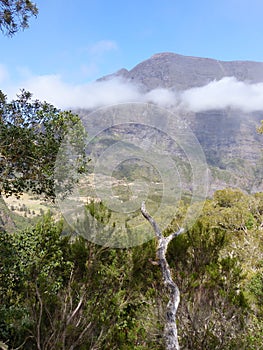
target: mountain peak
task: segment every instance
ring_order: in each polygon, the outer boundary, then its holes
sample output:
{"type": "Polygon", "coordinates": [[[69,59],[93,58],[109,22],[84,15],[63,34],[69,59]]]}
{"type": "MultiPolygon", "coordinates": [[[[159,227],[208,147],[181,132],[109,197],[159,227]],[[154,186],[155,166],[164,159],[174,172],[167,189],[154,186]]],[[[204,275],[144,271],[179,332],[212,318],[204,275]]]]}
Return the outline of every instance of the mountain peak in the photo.
{"type": "Polygon", "coordinates": [[[160,52],[162,53],[157,53],[151,56],[151,58],[162,58],[170,56],[178,56],[180,55],[175,53],[169,52],[160,52]]]}
{"type": "Polygon", "coordinates": [[[141,62],[129,71],[123,69],[111,75],[104,77],[103,80],[118,77],[131,81],[143,87],[147,91],[159,88],[165,88],[179,90],[183,90],[195,87],[203,86],[215,80],[219,80],[227,76],[235,77],[238,80],[254,83],[263,82],[263,62],[239,61],[222,61],[210,58],[204,58],[192,56],[186,56],[170,52],[162,52],[155,54],[148,59],[141,62]]]}

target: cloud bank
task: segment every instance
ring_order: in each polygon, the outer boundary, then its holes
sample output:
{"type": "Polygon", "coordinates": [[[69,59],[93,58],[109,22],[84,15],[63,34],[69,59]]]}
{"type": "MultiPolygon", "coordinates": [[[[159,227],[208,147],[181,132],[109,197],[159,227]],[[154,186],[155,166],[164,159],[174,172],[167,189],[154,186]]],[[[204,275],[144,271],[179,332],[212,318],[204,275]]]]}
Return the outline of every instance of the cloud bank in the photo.
{"type": "MultiPolygon", "coordinates": [[[[14,85],[4,90],[10,98],[14,98],[18,91],[23,88],[33,93],[33,97],[51,103],[60,108],[65,109],[83,108],[90,109],[121,103],[132,102],[151,102],[163,107],[171,107],[188,111],[197,112],[218,109],[232,108],[241,110],[245,112],[259,111],[263,111],[263,83],[251,84],[239,81],[233,77],[226,77],[218,81],[213,81],[204,86],[190,89],[181,92],[172,90],[159,88],[145,93],[136,85],[119,78],[114,78],[110,80],[100,81],[84,84],[70,84],[63,81],[62,77],[58,75],[44,75],[42,76],[32,76],[25,79],[19,84],[14,85]]],[[[6,80],[8,76],[8,72],[0,65],[0,81],[6,80]]]]}
{"type": "Polygon", "coordinates": [[[118,79],[116,79],[109,81],[89,83],[89,84],[74,85],[66,83],[57,75],[49,75],[45,76],[34,77],[24,83],[23,88],[33,93],[34,97],[49,102],[62,109],[73,108],[82,108],[93,109],[97,107],[131,101],[138,101],[141,97],[139,91],[136,86],[125,83],[118,79]]]}
{"type": "Polygon", "coordinates": [[[182,104],[188,109],[197,112],[214,109],[223,109],[229,107],[236,109],[239,109],[245,112],[249,112],[263,110],[263,83],[251,84],[239,81],[233,77],[226,77],[218,81],[214,81],[205,86],[191,89],[184,91],[181,95],[182,104]]]}

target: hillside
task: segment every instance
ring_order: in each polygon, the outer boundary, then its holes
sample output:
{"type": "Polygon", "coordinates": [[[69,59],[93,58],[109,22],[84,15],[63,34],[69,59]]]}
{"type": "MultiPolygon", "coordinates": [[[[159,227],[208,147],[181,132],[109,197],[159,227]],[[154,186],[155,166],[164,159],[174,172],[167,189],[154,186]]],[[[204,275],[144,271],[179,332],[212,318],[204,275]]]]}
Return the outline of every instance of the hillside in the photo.
{"type": "MultiPolygon", "coordinates": [[[[210,191],[211,195],[215,190],[227,187],[238,187],[249,192],[263,191],[262,174],[262,136],[257,134],[256,129],[263,117],[263,111],[251,112],[229,107],[225,108],[220,108],[194,112],[188,112],[180,110],[181,115],[186,121],[195,134],[203,149],[210,169],[211,182],[210,191]]],[[[117,72],[99,79],[99,81],[109,81],[117,77],[128,83],[136,84],[144,93],[159,88],[163,88],[178,92],[197,87],[201,87],[225,77],[233,77],[239,81],[247,84],[263,82],[263,62],[239,61],[226,62],[207,58],[192,57],[184,56],[173,53],[159,53],[138,64],[129,71],[123,68],[117,72]]],[[[87,112],[81,110],[81,114],[85,121],[87,112]]]]}

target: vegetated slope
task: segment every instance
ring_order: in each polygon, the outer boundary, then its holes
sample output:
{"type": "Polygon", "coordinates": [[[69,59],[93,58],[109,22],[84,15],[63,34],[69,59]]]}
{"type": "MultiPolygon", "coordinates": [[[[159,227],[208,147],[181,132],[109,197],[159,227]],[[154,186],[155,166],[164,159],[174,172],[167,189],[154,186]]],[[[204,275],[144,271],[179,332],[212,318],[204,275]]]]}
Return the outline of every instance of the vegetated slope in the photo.
{"type": "Polygon", "coordinates": [[[13,232],[18,229],[22,229],[29,225],[30,220],[29,219],[17,214],[13,213],[7,206],[3,198],[1,196],[0,199],[0,231],[5,230],[9,232],[13,232]]]}

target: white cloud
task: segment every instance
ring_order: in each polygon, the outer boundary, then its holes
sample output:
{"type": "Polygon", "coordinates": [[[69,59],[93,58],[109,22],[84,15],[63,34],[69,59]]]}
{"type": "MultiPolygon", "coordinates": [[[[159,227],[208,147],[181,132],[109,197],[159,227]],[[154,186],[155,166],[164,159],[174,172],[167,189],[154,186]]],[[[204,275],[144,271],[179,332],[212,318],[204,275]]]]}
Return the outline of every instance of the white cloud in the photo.
{"type": "Polygon", "coordinates": [[[22,70],[19,84],[12,82],[7,70],[4,65],[0,65],[0,77],[1,87],[9,98],[15,98],[20,89],[23,88],[33,93],[33,98],[44,100],[55,105],[56,107],[64,109],[72,108],[84,108],[91,109],[114,104],[129,102],[150,102],[167,108],[172,107],[197,112],[215,109],[222,109],[230,107],[234,109],[239,109],[246,112],[257,111],[263,111],[263,83],[251,84],[239,81],[233,77],[226,77],[218,81],[214,81],[202,87],[193,88],[182,92],[177,92],[166,89],[159,88],[146,93],[143,93],[137,85],[119,78],[102,81],[83,84],[70,84],[64,81],[62,77],[58,75],[50,75],[34,76],[27,70],[22,70]]]}
{"type": "Polygon", "coordinates": [[[59,75],[45,75],[30,78],[29,80],[23,82],[23,88],[33,93],[34,98],[37,98],[51,103],[60,108],[84,108],[91,109],[102,106],[128,102],[150,102],[165,107],[173,106],[178,103],[178,99],[172,91],[165,89],[156,89],[146,93],[142,93],[137,85],[130,83],[119,78],[115,78],[110,80],[101,81],[77,85],[72,85],[64,82],[59,75]]]}
{"type": "Polygon", "coordinates": [[[175,93],[170,90],[161,88],[159,88],[157,89],[151,90],[151,91],[144,95],[144,100],[148,102],[151,102],[164,107],[174,106],[177,104],[178,100],[178,98],[175,93]]]}
{"type": "Polygon", "coordinates": [[[93,55],[100,55],[105,53],[106,52],[119,49],[118,48],[118,46],[116,42],[112,40],[103,40],[96,42],[96,43],[89,47],[88,51],[93,55]]]}
{"type": "Polygon", "coordinates": [[[202,87],[194,88],[184,91],[181,95],[182,106],[192,111],[197,112],[214,109],[222,109],[230,107],[248,112],[254,111],[263,110],[263,83],[251,84],[239,81],[233,77],[226,77],[218,81],[214,81],[202,87]]]}
{"type": "Polygon", "coordinates": [[[142,98],[138,89],[135,85],[127,84],[119,79],[115,79],[107,81],[96,82],[87,84],[74,85],[65,83],[59,75],[47,75],[43,76],[33,77],[30,79],[23,82],[22,87],[33,93],[34,98],[37,98],[51,103],[60,108],[87,108],[89,109],[107,105],[115,104],[125,102],[137,101],[142,98]]]}

